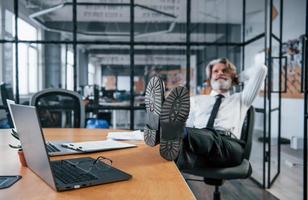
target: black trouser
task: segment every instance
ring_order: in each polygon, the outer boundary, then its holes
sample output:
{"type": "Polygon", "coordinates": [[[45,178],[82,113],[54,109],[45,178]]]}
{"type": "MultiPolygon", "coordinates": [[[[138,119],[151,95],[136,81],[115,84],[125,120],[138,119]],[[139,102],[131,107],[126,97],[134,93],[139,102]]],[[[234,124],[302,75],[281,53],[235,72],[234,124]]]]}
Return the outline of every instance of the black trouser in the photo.
{"type": "Polygon", "coordinates": [[[183,143],[183,147],[180,152],[177,162],[177,164],[180,169],[184,169],[208,167],[228,167],[238,165],[242,162],[243,158],[244,149],[245,143],[242,141],[231,137],[222,131],[217,131],[208,129],[186,128],[188,135],[184,138],[183,143]]]}

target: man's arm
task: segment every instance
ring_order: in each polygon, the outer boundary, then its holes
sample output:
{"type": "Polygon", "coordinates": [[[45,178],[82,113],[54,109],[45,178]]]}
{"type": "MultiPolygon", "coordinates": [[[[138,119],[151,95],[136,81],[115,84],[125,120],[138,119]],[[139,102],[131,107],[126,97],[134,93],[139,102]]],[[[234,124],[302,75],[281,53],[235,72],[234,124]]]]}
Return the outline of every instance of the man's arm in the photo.
{"type": "Polygon", "coordinates": [[[245,82],[244,88],[242,92],[242,101],[244,105],[250,106],[253,102],[261,87],[263,83],[267,73],[267,67],[259,62],[256,62],[254,66],[249,68],[248,69],[243,71],[240,75],[240,79],[245,82]]]}

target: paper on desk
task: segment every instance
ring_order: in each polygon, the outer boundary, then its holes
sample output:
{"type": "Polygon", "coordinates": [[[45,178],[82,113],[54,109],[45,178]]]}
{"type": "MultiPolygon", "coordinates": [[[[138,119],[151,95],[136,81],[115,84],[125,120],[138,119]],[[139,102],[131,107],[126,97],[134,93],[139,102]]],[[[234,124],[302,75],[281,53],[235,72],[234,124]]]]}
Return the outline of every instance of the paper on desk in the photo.
{"type": "Polygon", "coordinates": [[[63,143],[62,146],[73,149],[78,150],[85,152],[101,151],[106,150],[117,149],[133,147],[136,147],[136,145],[122,142],[111,140],[102,140],[100,141],[91,141],[81,142],[67,143],[63,143]]]}
{"type": "Polygon", "coordinates": [[[142,131],[138,130],[134,131],[130,131],[120,132],[109,132],[107,136],[108,139],[119,140],[144,140],[144,133],[142,131]]]}

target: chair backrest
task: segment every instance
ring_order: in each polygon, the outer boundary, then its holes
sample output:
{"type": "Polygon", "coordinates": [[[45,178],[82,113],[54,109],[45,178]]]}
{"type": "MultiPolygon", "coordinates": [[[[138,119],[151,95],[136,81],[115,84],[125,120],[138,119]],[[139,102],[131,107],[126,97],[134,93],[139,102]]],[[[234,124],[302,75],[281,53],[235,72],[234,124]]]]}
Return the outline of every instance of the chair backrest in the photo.
{"type": "Polygon", "coordinates": [[[12,84],[2,83],[0,85],[1,94],[2,104],[5,106],[7,106],[7,101],[6,101],[7,99],[14,100],[13,89],[11,85],[12,84]]]}
{"type": "Polygon", "coordinates": [[[252,145],[252,140],[254,125],[255,110],[253,106],[251,106],[248,110],[246,116],[246,117],[243,124],[241,135],[241,140],[245,141],[244,158],[248,160],[250,156],[252,145]]]}
{"type": "Polygon", "coordinates": [[[49,89],[45,89],[41,91],[36,93],[31,97],[30,104],[36,106],[42,127],[47,127],[78,128],[83,128],[85,121],[85,110],[83,102],[81,96],[77,93],[73,91],[57,88],[58,89],[51,88],[49,89]]]}
{"type": "Polygon", "coordinates": [[[8,109],[7,105],[7,101],[6,101],[7,99],[15,101],[14,100],[13,89],[11,84],[5,83],[1,83],[0,86],[1,97],[3,106],[5,107],[5,110],[7,114],[7,118],[9,126],[12,127],[13,127],[13,123],[9,112],[8,109]]]}

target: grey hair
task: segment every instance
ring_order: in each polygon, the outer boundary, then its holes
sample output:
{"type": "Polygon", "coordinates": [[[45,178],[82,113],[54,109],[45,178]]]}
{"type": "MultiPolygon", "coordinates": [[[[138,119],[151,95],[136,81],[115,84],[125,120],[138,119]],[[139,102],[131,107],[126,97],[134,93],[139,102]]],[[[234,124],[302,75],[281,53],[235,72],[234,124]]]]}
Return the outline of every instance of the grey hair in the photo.
{"type": "Polygon", "coordinates": [[[206,67],[206,73],[207,79],[211,79],[212,69],[214,65],[219,63],[224,64],[226,65],[228,69],[230,69],[235,73],[236,73],[236,69],[235,65],[226,58],[217,58],[219,59],[215,59],[209,62],[209,63],[206,67]]]}

